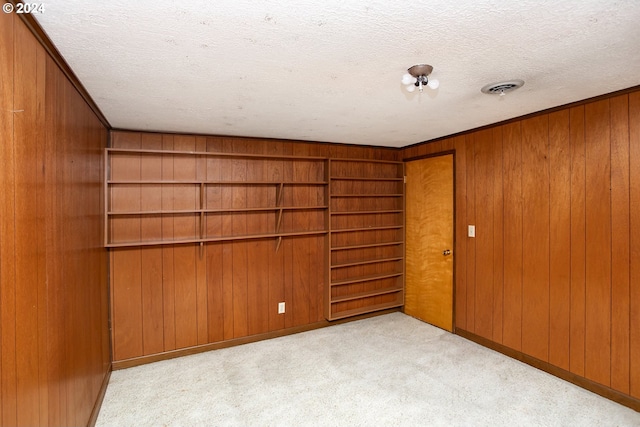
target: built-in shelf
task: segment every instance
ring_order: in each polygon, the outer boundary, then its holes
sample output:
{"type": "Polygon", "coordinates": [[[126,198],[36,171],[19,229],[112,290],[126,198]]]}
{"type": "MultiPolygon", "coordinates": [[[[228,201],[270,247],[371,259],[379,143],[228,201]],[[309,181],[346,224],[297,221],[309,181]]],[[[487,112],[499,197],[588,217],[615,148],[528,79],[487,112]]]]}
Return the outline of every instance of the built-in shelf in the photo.
{"type": "Polygon", "coordinates": [[[403,260],[403,256],[398,257],[380,258],[354,261],[336,264],[331,264],[331,268],[335,269],[336,268],[342,268],[370,264],[388,262],[399,261],[403,260]]]}
{"type": "Polygon", "coordinates": [[[405,241],[394,241],[390,242],[380,242],[369,244],[361,244],[346,246],[336,246],[331,248],[331,251],[337,251],[357,249],[363,249],[380,247],[389,246],[394,246],[403,245],[405,241]]]}
{"type": "MultiPolygon", "coordinates": [[[[187,244],[200,244],[229,241],[276,238],[276,251],[283,238],[327,234],[328,193],[328,158],[320,157],[166,150],[107,148],[105,152],[105,248],[187,244]],[[269,179],[211,179],[212,174],[225,176],[221,169],[226,166],[229,172],[239,159],[245,159],[266,170],[271,161],[277,160],[282,168],[305,170],[307,175],[301,174],[299,179],[284,178],[279,180],[269,179]],[[193,159],[194,165],[198,162],[200,169],[194,167],[194,179],[187,177],[180,180],[173,170],[167,179],[161,178],[162,170],[156,170],[156,178],[145,171],[149,180],[142,176],[126,176],[129,162],[139,165],[146,161],[158,165],[169,159],[168,165],[185,157],[193,159]],[[243,214],[271,214],[275,214],[270,221],[268,216],[261,217],[252,226],[252,231],[263,231],[254,234],[240,233],[230,234],[231,228],[209,227],[208,221],[223,215],[232,217],[243,214]],[[169,233],[164,234],[162,222],[169,218],[184,220],[190,216],[194,219],[185,237],[175,238],[169,233]],[[294,230],[295,224],[305,224],[310,211],[324,211],[324,218],[319,224],[316,215],[311,230],[294,230]],[[214,169],[207,170],[208,165],[206,159],[217,158],[214,169]],[[299,197],[301,191],[308,191],[302,187],[318,187],[304,197],[299,197]],[[221,193],[219,187],[229,187],[227,193],[221,193]],[[214,228],[220,234],[212,235],[209,228],[214,228]],[[248,201],[246,194],[254,194],[253,200],[248,201]],[[283,220],[289,214],[291,221],[283,220]],[[143,209],[143,199],[146,205],[143,209]]],[[[277,175],[281,175],[282,169],[277,169],[277,175]]],[[[143,169],[138,167],[140,175],[143,169]]]]}
{"type": "Polygon", "coordinates": [[[402,306],[404,301],[404,166],[402,162],[382,160],[352,159],[329,159],[329,225],[328,274],[330,278],[326,287],[325,316],[329,321],[371,312],[402,306]]]}

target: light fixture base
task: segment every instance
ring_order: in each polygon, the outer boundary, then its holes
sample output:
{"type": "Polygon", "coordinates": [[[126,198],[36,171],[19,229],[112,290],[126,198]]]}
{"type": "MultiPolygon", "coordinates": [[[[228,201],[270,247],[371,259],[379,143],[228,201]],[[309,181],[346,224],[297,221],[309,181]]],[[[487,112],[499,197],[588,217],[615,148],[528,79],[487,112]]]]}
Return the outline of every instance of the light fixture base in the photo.
{"type": "Polygon", "coordinates": [[[412,75],[413,77],[426,76],[430,75],[434,68],[430,65],[424,64],[419,64],[413,66],[408,69],[408,73],[412,75]]]}

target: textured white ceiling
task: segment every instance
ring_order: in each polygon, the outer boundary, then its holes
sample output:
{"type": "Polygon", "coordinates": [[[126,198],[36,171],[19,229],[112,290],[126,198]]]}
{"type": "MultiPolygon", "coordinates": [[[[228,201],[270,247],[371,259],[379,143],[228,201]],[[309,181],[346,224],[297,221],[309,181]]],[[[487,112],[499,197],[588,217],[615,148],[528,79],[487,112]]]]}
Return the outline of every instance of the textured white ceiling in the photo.
{"type": "Polygon", "coordinates": [[[46,2],[46,13],[35,16],[113,126],[126,129],[267,137],[400,147],[640,84],[640,1],[575,0],[557,1],[509,0],[477,1],[426,0],[410,2],[391,0],[201,0],[185,1],[163,0],[54,0],[46,2]],[[400,81],[407,68],[418,63],[432,64],[441,88],[406,94],[400,81]],[[489,82],[523,78],[526,86],[502,98],[482,94],[479,89],[489,82]]]}

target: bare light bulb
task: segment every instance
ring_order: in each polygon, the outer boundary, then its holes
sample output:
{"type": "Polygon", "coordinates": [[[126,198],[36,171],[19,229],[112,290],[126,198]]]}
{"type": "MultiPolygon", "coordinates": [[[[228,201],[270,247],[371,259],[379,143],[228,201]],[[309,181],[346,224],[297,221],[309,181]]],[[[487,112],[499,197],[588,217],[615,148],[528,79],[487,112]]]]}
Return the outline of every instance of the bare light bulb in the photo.
{"type": "Polygon", "coordinates": [[[427,84],[430,88],[435,90],[436,89],[439,87],[439,81],[436,79],[430,79],[427,84]]]}
{"type": "Polygon", "coordinates": [[[416,82],[416,78],[410,74],[409,73],[405,73],[402,78],[402,82],[404,85],[408,85],[413,84],[416,82]]]}
{"type": "Polygon", "coordinates": [[[411,93],[415,91],[416,87],[415,85],[408,85],[410,86],[406,86],[406,90],[411,93]]]}

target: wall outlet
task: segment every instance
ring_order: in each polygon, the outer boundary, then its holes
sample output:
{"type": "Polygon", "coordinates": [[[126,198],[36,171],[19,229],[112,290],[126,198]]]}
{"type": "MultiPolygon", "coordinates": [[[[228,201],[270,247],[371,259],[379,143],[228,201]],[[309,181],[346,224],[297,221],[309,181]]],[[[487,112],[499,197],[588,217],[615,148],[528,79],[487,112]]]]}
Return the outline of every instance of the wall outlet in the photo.
{"type": "Polygon", "coordinates": [[[285,302],[279,302],[278,305],[278,314],[282,314],[285,313],[285,302]]]}
{"type": "Polygon", "coordinates": [[[468,225],[468,237],[475,237],[475,226],[473,225],[468,225]]]}

